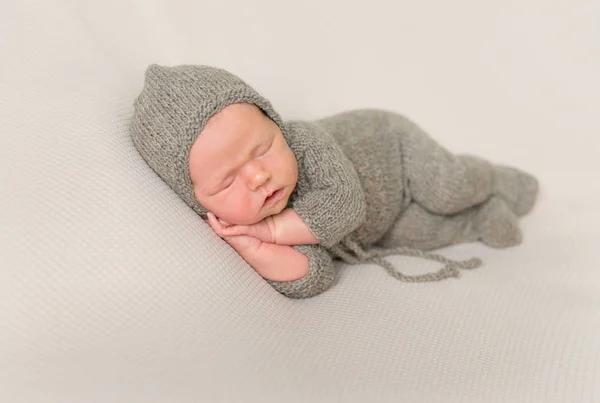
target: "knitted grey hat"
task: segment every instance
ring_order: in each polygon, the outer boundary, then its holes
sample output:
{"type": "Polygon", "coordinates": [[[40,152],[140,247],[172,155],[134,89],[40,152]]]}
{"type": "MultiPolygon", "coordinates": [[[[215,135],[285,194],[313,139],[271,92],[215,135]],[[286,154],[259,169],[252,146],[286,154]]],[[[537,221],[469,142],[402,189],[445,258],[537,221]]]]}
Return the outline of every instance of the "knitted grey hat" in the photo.
{"type": "Polygon", "coordinates": [[[188,168],[188,159],[191,146],[211,116],[233,103],[251,103],[258,107],[285,132],[281,119],[272,106],[270,102],[238,77],[222,69],[206,66],[184,65],[169,67],[154,64],[147,67],[143,90],[134,103],[134,112],[130,127],[131,134],[134,145],[147,163],[187,204],[199,214],[204,214],[208,211],[195,199],[188,168]]]}

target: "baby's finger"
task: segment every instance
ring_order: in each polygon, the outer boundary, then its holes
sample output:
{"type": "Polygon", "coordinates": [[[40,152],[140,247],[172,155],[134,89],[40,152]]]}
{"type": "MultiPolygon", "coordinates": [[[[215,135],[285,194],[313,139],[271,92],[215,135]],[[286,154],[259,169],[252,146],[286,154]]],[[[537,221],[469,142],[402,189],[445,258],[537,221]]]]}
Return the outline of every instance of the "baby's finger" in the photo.
{"type": "Polygon", "coordinates": [[[228,244],[238,251],[246,250],[250,248],[254,248],[255,249],[259,247],[261,243],[261,241],[255,238],[248,236],[243,235],[241,236],[236,236],[228,237],[224,238],[228,244]]]}
{"type": "Polygon", "coordinates": [[[224,235],[229,236],[243,235],[246,234],[245,227],[240,225],[236,225],[234,226],[226,227],[222,230],[224,235]]]}
{"type": "Polygon", "coordinates": [[[220,223],[221,224],[225,227],[227,227],[232,226],[229,223],[219,218],[218,220],[220,223]]]}
{"type": "Polygon", "coordinates": [[[216,218],[213,213],[208,213],[208,217],[209,223],[214,231],[220,236],[222,236],[222,231],[223,229],[221,225],[216,218]]]}

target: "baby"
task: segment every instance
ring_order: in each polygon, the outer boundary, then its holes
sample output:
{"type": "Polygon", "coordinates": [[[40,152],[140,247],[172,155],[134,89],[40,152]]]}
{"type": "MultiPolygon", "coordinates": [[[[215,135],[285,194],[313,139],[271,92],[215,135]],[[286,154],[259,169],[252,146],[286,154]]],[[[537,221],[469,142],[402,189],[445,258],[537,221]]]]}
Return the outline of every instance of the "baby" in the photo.
{"type": "Polygon", "coordinates": [[[171,67],[152,65],[146,71],[144,88],[135,102],[131,130],[134,145],[152,169],[196,212],[207,219],[212,229],[280,293],[292,298],[312,297],[330,288],[336,279],[335,259],[342,259],[348,263],[371,262],[381,265],[394,277],[404,281],[428,281],[458,275],[458,268],[475,268],[479,261],[456,262],[425,251],[460,243],[479,241],[496,248],[513,246],[522,242],[518,219],[532,209],[538,194],[538,183],[534,177],[515,168],[493,164],[476,156],[454,155],[438,144],[417,125],[399,114],[382,110],[354,110],[314,121],[283,121],[269,102],[240,78],[224,70],[212,67],[186,65],[171,67]],[[446,263],[439,272],[417,276],[404,276],[382,257],[395,253],[420,256],[446,263]]]}

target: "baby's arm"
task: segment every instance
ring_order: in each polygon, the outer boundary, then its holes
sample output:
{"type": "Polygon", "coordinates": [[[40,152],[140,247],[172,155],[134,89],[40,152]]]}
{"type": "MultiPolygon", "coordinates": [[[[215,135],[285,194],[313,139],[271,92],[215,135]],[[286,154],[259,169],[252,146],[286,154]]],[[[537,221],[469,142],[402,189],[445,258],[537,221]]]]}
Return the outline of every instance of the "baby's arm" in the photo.
{"type": "Polygon", "coordinates": [[[290,206],[304,222],[321,245],[328,248],[336,244],[343,238],[357,228],[364,221],[366,213],[366,200],[359,177],[353,164],[344,153],[332,135],[316,124],[304,122],[296,126],[297,135],[304,146],[302,161],[299,167],[307,179],[297,197],[290,206]]]}
{"type": "Polygon", "coordinates": [[[292,208],[287,208],[278,214],[270,216],[255,224],[251,225],[234,225],[223,228],[223,234],[227,236],[246,235],[254,237],[266,242],[282,245],[314,244],[319,242],[315,237],[301,218],[292,208]]]}
{"type": "MultiPolygon", "coordinates": [[[[240,255],[259,275],[268,280],[278,282],[286,282],[296,280],[305,276],[309,270],[309,262],[307,257],[290,246],[284,245],[280,245],[263,242],[256,248],[240,248],[236,250],[240,255]]],[[[235,248],[235,242],[229,243],[235,248]]]]}
{"type": "Polygon", "coordinates": [[[280,282],[274,281],[268,281],[277,291],[286,296],[292,298],[308,298],[319,294],[330,288],[334,284],[336,277],[336,268],[330,255],[322,245],[297,245],[290,248],[292,248],[300,253],[308,259],[308,273],[304,276],[296,280],[280,282]]]}
{"type": "Polygon", "coordinates": [[[292,246],[271,244],[246,235],[228,237],[223,235],[224,226],[209,212],[209,222],[214,231],[228,242],[248,263],[256,272],[264,278],[280,293],[291,298],[308,298],[316,295],[330,288],[335,279],[335,267],[332,259],[328,252],[320,245],[302,245],[292,246]]]}
{"type": "Polygon", "coordinates": [[[278,282],[286,282],[296,280],[305,276],[309,271],[309,260],[305,255],[290,246],[280,245],[264,242],[259,239],[247,235],[233,236],[227,236],[222,232],[225,228],[216,218],[213,214],[209,213],[209,223],[215,232],[237,251],[240,256],[260,275],[267,280],[278,282]]]}

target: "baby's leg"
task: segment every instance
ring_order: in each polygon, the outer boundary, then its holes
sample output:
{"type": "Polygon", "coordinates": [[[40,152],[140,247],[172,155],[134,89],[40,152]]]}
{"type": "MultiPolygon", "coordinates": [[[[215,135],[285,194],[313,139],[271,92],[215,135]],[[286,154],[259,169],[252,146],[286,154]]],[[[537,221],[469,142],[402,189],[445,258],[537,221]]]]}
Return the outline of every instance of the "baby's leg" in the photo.
{"type": "Polygon", "coordinates": [[[532,209],[538,195],[538,182],[533,176],[513,167],[493,164],[480,157],[468,155],[454,155],[439,144],[415,124],[407,120],[401,121],[404,136],[402,141],[404,164],[413,200],[431,212],[445,215],[454,214],[481,203],[493,194],[505,200],[511,210],[519,217],[524,215],[532,209]]]}
{"type": "Polygon", "coordinates": [[[415,124],[405,124],[402,139],[402,149],[405,173],[409,182],[410,193],[413,200],[432,213],[446,215],[455,214],[481,203],[489,198],[493,189],[493,168],[491,164],[480,158],[472,156],[458,156],[453,154],[434,140],[415,124]]]}
{"type": "Polygon", "coordinates": [[[422,250],[430,250],[465,242],[474,242],[480,240],[491,247],[502,248],[516,245],[521,242],[521,234],[518,224],[518,219],[502,199],[494,196],[482,204],[453,215],[440,215],[432,213],[415,203],[411,203],[407,210],[403,213],[393,227],[377,245],[386,248],[392,248],[401,246],[415,248],[422,250]]]}

